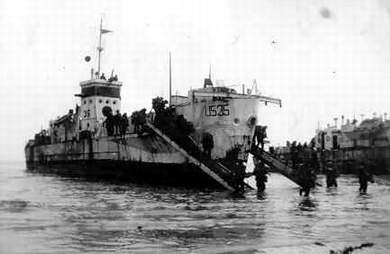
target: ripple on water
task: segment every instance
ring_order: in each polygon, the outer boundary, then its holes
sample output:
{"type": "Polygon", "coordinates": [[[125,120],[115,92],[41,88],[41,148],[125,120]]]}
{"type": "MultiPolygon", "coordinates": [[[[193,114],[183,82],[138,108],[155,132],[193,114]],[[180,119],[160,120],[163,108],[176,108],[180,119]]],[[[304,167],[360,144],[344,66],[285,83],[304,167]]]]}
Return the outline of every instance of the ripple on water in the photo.
{"type": "MultiPolygon", "coordinates": [[[[384,178],[369,186],[367,195],[358,194],[358,184],[355,176],[340,176],[338,188],[329,189],[317,187],[310,198],[298,196],[298,188],[279,175],[271,174],[266,192],[258,195],[255,191],[250,191],[243,195],[232,195],[226,192],[177,189],[113,183],[93,182],[77,179],[27,174],[14,168],[10,170],[0,166],[1,183],[0,188],[0,252],[11,253],[24,253],[28,250],[38,253],[122,252],[173,253],[327,253],[331,250],[340,250],[349,246],[357,246],[366,242],[373,242],[374,246],[359,251],[363,253],[386,253],[390,248],[390,181],[384,178]]],[[[324,183],[324,178],[320,176],[318,181],[324,183]]]]}
{"type": "Polygon", "coordinates": [[[1,200],[0,203],[0,210],[7,211],[13,213],[15,212],[16,213],[25,211],[29,205],[29,203],[28,201],[20,200],[1,200]]]}

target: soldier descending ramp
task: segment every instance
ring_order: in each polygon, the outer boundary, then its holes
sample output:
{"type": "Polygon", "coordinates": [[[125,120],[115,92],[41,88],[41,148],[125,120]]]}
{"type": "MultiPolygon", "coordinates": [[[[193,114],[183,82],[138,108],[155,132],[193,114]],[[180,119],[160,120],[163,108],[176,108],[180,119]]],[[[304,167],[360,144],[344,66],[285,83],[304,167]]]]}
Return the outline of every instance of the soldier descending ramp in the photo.
{"type": "Polygon", "coordinates": [[[281,174],[288,178],[292,181],[298,185],[303,187],[297,176],[294,174],[294,170],[283,163],[277,159],[273,157],[270,153],[266,152],[260,148],[258,147],[252,147],[251,152],[251,154],[281,174]]]}
{"type": "Polygon", "coordinates": [[[234,177],[231,171],[220,163],[209,160],[205,158],[196,158],[185,150],[185,149],[180,146],[169,137],[163,133],[151,123],[147,121],[146,125],[155,133],[166,141],[187,158],[189,162],[197,166],[204,172],[211,177],[226,189],[232,191],[237,190],[232,183],[234,177]]]}

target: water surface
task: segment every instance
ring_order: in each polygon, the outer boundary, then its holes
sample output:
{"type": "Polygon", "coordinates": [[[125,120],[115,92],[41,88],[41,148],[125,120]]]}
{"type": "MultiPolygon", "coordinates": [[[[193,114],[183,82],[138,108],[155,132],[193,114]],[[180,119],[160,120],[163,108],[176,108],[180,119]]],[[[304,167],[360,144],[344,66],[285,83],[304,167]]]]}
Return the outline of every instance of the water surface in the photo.
{"type": "MultiPolygon", "coordinates": [[[[339,178],[339,188],[327,190],[323,187],[318,187],[309,198],[300,197],[296,186],[280,175],[272,174],[269,178],[268,188],[263,195],[257,195],[256,191],[251,191],[242,196],[233,195],[222,191],[206,191],[156,187],[102,182],[93,182],[79,179],[27,173],[23,162],[1,162],[0,167],[0,253],[135,253],[327,253],[331,250],[341,250],[349,246],[357,246],[369,242],[375,245],[360,250],[355,253],[390,253],[390,178],[382,177],[376,179],[376,183],[368,186],[368,194],[362,195],[358,193],[358,182],[355,176],[346,175],[339,178]]],[[[319,183],[325,180],[320,176],[319,183]]]]}

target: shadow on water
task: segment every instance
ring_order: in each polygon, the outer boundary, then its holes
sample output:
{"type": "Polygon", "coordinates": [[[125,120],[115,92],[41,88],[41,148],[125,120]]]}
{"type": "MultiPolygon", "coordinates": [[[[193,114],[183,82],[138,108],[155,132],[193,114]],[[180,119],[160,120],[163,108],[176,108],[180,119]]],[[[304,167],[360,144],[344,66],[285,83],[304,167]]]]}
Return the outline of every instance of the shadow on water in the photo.
{"type": "Polygon", "coordinates": [[[27,208],[29,204],[29,202],[28,201],[18,200],[4,200],[0,201],[0,212],[1,210],[13,213],[17,213],[24,212],[27,208]]]}
{"type": "Polygon", "coordinates": [[[338,191],[337,187],[329,187],[331,188],[326,188],[326,195],[333,196],[337,196],[339,194],[338,191]]]}
{"type": "Polygon", "coordinates": [[[267,200],[267,193],[264,191],[257,191],[257,192],[256,196],[258,200],[264,201],[267,200]]]}
{"type": "Polygon", "coordinates": [[[370,208],[372,204],[373,195],[369,193],[364,193],[360,192],[356,197],[355,201],[356,205],[356,209],[361,210],[366,210],[366,211],[370,210],[370,208]]]}
{"type": "Polygon", "coordinates": [[[310,197],[305,197],[299,202],[298,207],[300,211],[304,211],[315,212],[317,209],[317,202],[310,197]]]}
{"type": "Polygon", "coordinates": [[[227,195],[227,198],[231,200],[245,200],[246,198],[246,196],[244,192],[240,192],[236,191],[238,192],[232,192],[227,195]]]}

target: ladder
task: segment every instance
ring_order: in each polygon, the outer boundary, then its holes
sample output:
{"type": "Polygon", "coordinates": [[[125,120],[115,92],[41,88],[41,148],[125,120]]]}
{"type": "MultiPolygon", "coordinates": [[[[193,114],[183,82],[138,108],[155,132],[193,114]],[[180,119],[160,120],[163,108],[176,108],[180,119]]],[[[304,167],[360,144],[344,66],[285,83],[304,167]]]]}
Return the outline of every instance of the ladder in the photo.
{"type": "Polygon", "coordinates": [[[149,122],[145,123],[149,128],[173,147],[183,155],[186,157],[189,162],[197,166],[204,172],[216,181],[227,190],[234,191],[236,190],[232,183],[232,179],[226,180],[228,178],[232,178],[233,176],[232,172],[222,164],[217,162],[210,159],[202,158],[197,158],[189,153],[169,137],[163,133],[159,129],[149,122]]]}
{"type": "Polygon", "coordinates": [[[255,147],[251,149],[251,154],[275,170],[279,173],[290,179],[292,181],[298,185],[301,186],[301,184],[298,180],[297,176],[294,174],[294,170],[277,159],[273,157],[270,153],[266,152],[260,148],[259,147],[255,147]]]}

